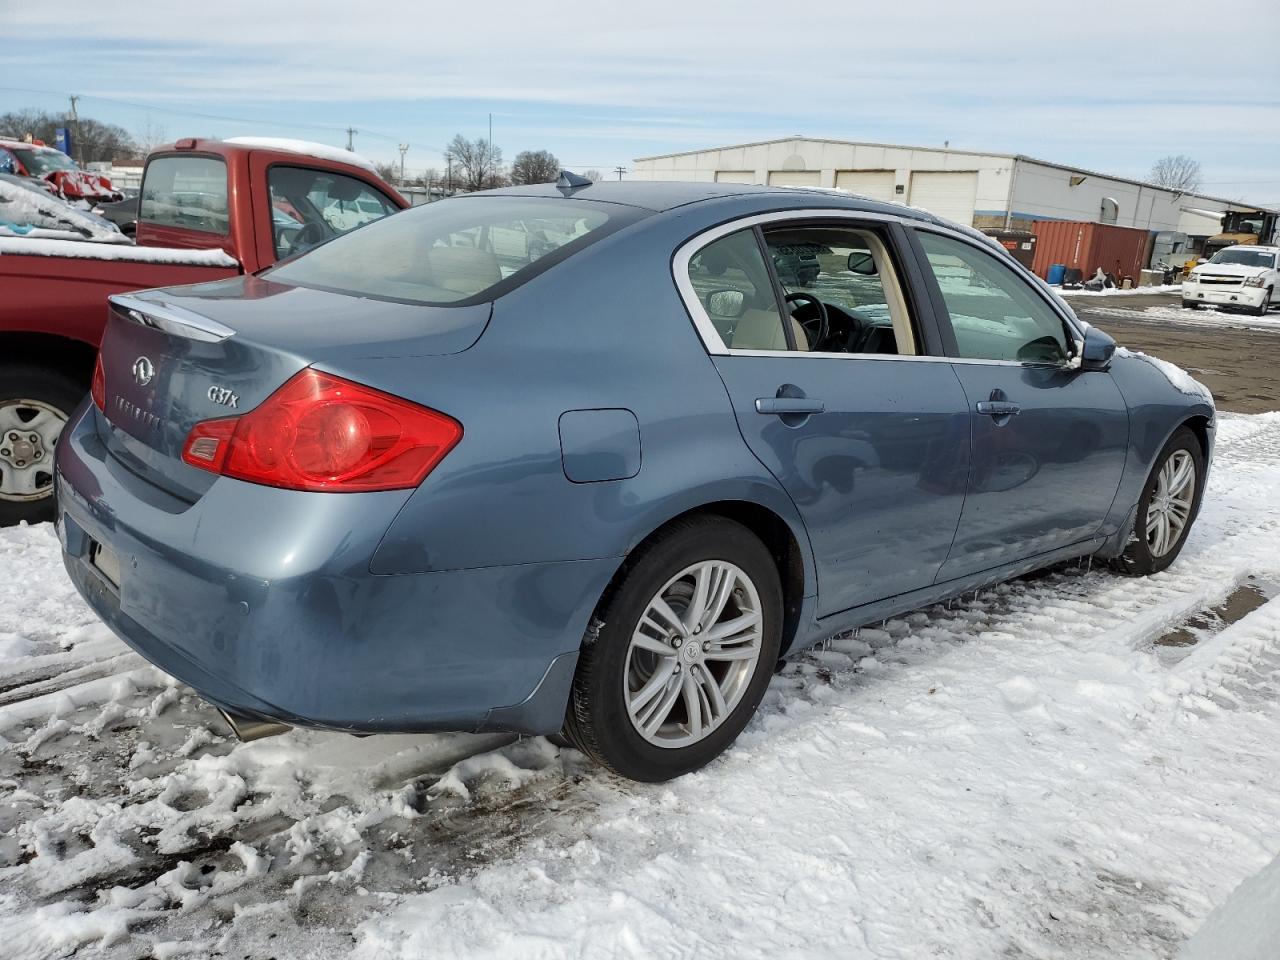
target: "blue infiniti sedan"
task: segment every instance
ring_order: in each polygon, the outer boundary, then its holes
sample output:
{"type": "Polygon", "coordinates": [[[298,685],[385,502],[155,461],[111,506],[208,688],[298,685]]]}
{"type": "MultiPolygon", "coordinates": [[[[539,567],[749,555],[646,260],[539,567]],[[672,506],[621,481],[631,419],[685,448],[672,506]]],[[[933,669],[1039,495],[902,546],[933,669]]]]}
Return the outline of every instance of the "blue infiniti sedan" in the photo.
{"type": "Polygon", "coordinates": [[[131,647],[211,700],[245,738],[298,725],[361,733],[457,730],[558,734],[622,776],[657,782],[699,768],[731,745],[758,705],[778,660],[830,635],[1070,558],[1096,555],[1135,575],[1162,570],[1178,556],[1199,508],[1215,435],[1212,399],[1175,367],[1119,350],[982,235],[907,208],[822,192],[719,184],[587,184],[565,177],[559,185],[491,191],[414,208],[339,237],[257,276],[114,297],[91,396],[68,424],[57,452],[59,527],[69,574],[93,608],[131,647]]]}

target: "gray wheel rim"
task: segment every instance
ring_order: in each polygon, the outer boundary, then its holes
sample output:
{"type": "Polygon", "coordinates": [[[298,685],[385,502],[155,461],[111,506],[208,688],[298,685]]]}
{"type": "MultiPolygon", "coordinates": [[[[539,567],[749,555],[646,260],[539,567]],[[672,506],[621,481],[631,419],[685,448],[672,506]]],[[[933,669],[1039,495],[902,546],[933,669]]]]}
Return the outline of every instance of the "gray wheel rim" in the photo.
{"type": "Polygon", "coordinates": [[[723,725],[744,696],[757,669],[763,640],[763,622],[759,593],[748,575],[738,565],[715,559],[692,564],[670,579],[650,601],[632,633],[623,676],[623,690],[629,718],[637,732],[649,743],[665,748],[685,747],[701,741],[723,725]]]}
{"type": "Polygon", "coordinates": [[[24,502],[41,499],[52,494],[55,445],[67,421],[63,412],[45,402],[29,399],[16,399],[0,402],[0,500],[24,502]]]}
{"type": "Polygon", "coordinates": [[[1149,551],[1153,558],[1163,557],[1175,548],[1180,541],[1189,523],[1195,491],[1196,471],[1194,459],[1188,451],[1179,449],[1173,452],[1161,466],[1147,509],[1146,524],[1146,540],[1149,551]]]}

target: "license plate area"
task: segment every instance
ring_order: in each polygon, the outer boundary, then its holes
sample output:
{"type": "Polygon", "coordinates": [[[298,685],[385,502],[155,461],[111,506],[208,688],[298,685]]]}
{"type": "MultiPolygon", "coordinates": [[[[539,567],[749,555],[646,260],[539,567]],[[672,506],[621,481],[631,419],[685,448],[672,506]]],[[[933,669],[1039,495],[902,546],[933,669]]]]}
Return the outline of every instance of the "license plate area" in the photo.
{"type": "Polygon", "coordinates": [[[120,584],[120,564],[118,556],[113,550],[94,540],[90,540],[88,554],[90,565],[118,591],[120,584]]]}

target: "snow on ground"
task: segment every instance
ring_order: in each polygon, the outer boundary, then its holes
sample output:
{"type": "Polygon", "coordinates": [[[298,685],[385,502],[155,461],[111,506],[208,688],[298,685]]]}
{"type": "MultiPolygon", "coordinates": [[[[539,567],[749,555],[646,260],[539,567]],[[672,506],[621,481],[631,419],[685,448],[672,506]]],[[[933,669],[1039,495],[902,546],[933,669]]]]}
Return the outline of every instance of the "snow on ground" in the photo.
{"type": "Polygon", "coordinates": [[[1099,290],[1075,289],[1067,289],[1060,286],[1056,286],[1051,288],[1063,296],[1076,297],[1106,298],[1120,296],[1171,294],[1181,294],[1181,283],[1175,284],[1143,286],[1126,289],[1116,287],[1099,290]]]}
{"type": "Polygon", "coordinates": [[[196,697],[143,663],[94,621],[63,576],[51,527],[0,529],[0,934],[11,958],[229,956],[400,958],[527,957],[1170,958],[1223,902],[1268,903],[1267,868],[1280,849],[1280,598],[1280,511],[1280,414],[1221,417],[1217,458],[1203,513],[1184,554],[1169,572],[1142,581],[1075,564],[917,612],[830,642],[776,676],[760,714],[731,752],[703,771],[665,786],[622,783],[544,741],[461,735],[357,738],[306,732],[236,746],[196,697]]]}
{"type": "Polygon", "coordinates": [[[1210,307],[1198,309],[1183,308],[1179,306],[1149,306],[1141,310],[1120,307],[1098,306],[1090,303],[1087,308],[1089,314],[1139,322],[1174,323],[1187,325],[1273,331],[1280,330],[1280,312],[1273,310],[1263,317],[1240,312],[1221,310],[1210,307]]]}

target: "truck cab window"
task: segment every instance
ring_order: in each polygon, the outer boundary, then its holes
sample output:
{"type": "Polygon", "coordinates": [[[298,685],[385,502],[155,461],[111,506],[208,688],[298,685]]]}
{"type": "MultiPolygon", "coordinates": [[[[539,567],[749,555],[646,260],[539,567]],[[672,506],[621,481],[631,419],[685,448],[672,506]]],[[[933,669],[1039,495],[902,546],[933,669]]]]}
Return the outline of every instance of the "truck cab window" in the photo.
{"type": "Polygon", "coordinates": [[[268,185],[272,208],[273,239],[277,258],[287,257],[395,211],[399,208],[371,186],[355,178],[323,170],[277,165],[268,170],[268,185]]]}

